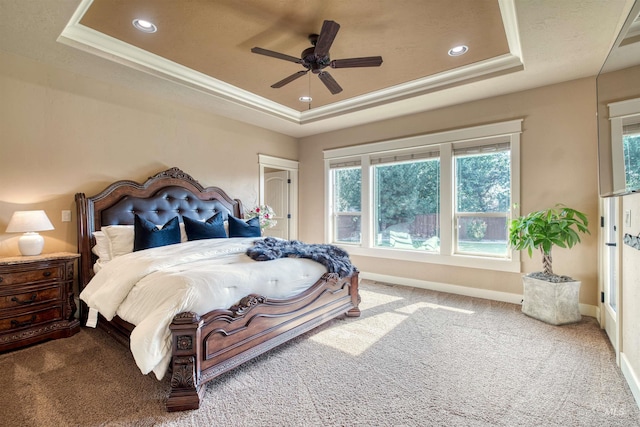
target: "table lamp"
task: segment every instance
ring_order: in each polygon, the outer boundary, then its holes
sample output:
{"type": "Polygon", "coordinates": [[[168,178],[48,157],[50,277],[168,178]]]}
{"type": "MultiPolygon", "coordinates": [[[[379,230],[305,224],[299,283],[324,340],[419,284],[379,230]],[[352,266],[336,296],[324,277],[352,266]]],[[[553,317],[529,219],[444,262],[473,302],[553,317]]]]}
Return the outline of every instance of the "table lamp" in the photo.
{"type": "Polygon", "coordinates": [[[24,233],[20,238],[18,243],[21,254],[27,256],[39,255],[42,251],[44,244],[44,240],[42,236],[38,234],[38,231],[54,230],[54,228],[46,214],[43,210],[35,210],[31,211],[15,211],[12,216],[6,230],[7,233],[20,232],[24,233]]]}

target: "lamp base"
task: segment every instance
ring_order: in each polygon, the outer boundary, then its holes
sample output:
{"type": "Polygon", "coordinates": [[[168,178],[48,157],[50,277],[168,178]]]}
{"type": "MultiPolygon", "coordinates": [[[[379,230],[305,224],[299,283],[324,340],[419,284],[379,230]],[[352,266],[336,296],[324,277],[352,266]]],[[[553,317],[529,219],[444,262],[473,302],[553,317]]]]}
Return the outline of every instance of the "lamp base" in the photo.
{"type": "Polygon", "coordinates": [[[22,235],[19,240],[18,244],[20,252],[24,256],[33,256],[41,254],[44,246],[44,241],[43,237],[36,232],[27,232],[22,235]]]}

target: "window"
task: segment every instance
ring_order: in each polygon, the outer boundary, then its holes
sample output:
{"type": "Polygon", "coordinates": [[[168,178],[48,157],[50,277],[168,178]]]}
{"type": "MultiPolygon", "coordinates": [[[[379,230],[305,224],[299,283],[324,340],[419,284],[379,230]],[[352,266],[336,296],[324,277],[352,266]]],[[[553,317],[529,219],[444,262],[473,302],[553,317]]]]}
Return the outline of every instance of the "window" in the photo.
{"type": "Polygon", "coordinates": [[[510,195],[511,181],[510,154],[510,143],[503,143],[454,149],[455,187],[455,204],[454,221],[456,233],[455,234],[455,253],[502,257],[509,257],[507,233],[510,216],[511,199],[510,195]]]}
{"type": "Polygon", "coordinates": [[[332,171],[331,175],[333,186],[333,232],[333,237],[332,241],[336,243],[360,243],[361,239],[361,169],[358,162],[349,162],[345,163],[337,163],[332,166],[332,171]]]}
{"type": "Polygon", "coordinates": [[[640,141],[640,97],[608,104],[611,136],[611,157],[612,185],[613,195],[624,194],[640,191],[640,141]]]}
{"type": "Polygon", "coordinates": [[[519,140],[522,120],[501,123],[325,151],[325,166],[327,173],[327,242],[346,246],[351,254],[510,271],[519,271],[519,259],[513,259],[507,242],[508,224],[513,214],[518,216],[517,207],[519,192],[519,140]]]}
{"type": "Polygon", "coordinates": [[[418,154],[371,158],[374,186],[375,246],[439,252],[440,242],[439,210],[440,202],[439,194],[440,182],[440,163],[437,151],[418,154]]]}

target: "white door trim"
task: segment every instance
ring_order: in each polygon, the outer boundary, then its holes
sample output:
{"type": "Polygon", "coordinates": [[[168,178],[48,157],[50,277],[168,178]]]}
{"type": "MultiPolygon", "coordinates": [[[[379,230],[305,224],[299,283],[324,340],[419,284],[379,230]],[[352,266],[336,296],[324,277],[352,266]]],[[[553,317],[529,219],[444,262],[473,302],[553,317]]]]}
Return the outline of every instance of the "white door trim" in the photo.
{"type": "Polygon", "coordinates": [[[600,206],[602,222],[599,231],[599,243],[600,271],[599,278],[601,295],[605,298],[599,298],[600,318],[601,327],[605,329],[608,337],[614,349],[616,357],[616,362],[620,367],[620,355],[622,347],[622,318],[621,313],[622,299],[621,250],[620,245],[622,244],[621,205],[619,197],[602,198],[600,206]],[[615,312],[610,306],[610,293],[609,286],[615,286],[615,312]],[[614,218],[611,218],[611,210],[614,214],[614,218]],[[616,228],[614,232],[612,228],[614,224],[616,228]],[[614,244],[617,246],[610,246],[606,244],[614,244]]]}
{"type": "Polygon", "coordinates": [[[274,157],[262,154],[258,154],[259,160],[259,203],[264,204],[265,182],[265,169],[269,168],[289,171],[289,176],[291,180],[291,185],[289,193],[289,212],[291,216],[289,223],[289,238],[293,240],[297,239],[298,233],[298,176],[299,162],[292,160],[274,157]]]}

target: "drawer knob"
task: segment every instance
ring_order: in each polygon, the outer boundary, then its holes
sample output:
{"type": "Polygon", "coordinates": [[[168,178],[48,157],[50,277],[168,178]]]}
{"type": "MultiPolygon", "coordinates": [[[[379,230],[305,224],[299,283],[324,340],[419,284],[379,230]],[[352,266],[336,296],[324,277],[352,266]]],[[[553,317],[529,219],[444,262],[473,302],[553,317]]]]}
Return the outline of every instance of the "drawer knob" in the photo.
{"type": "Polygon", "coordinates": [[[30,298],[29,300],[20,301],[16,296],[15,298],[15,296],[11,298],[11,301],[23,305],[31,304],[35,301],[37,297],[37,293],[33,293],[30,298]]]}
{"type": "Polygon", "coordinates": [[[50,275],[53,274],[49,271],[45,271],[44,273],[43,271],[43,275],[46,277],[52,276],[50,275]]]}
{"type": "Polygon", "coordinates": [[[21,322],[14,320],[11,321],[11,326],[12,328],[16,328],[28,326],[35,322],[36,320],[36,315],[32,315],[31,319],[21,322]]]}
{"type": "Polygon", "coordinates": [[[4,280],[3,277],[0,277],[0,283],[4,280]]]}

